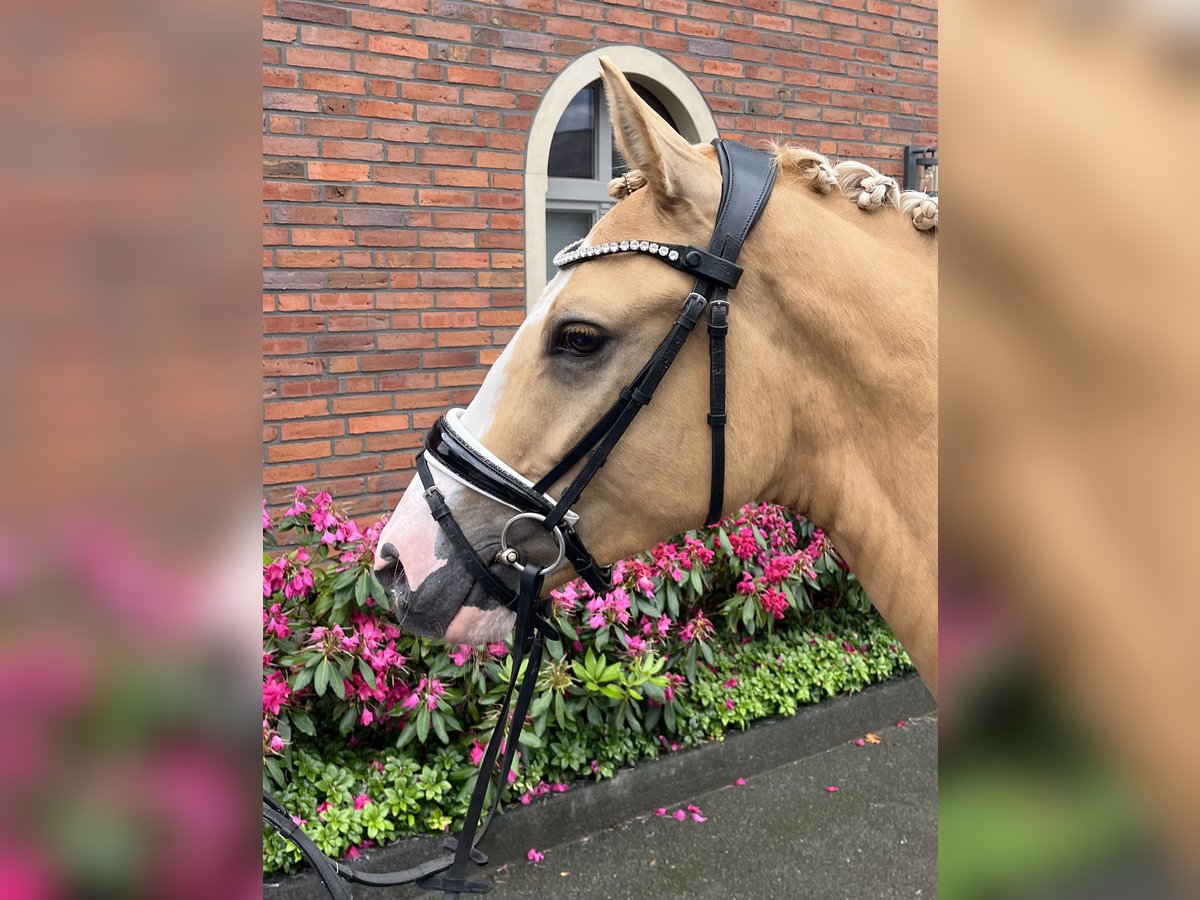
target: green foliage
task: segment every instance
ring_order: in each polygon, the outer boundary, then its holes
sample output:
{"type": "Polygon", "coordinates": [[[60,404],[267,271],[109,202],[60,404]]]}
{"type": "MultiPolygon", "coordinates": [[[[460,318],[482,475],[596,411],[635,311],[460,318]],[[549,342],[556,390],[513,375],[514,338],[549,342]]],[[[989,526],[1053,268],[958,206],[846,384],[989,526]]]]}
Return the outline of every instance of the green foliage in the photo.
{"type": "MultiPolygon", "coordinates": [[[[774,506],[748,506],[713,529],[689,533],[615,567],[615,590],[599,597],[578,581],[552,592],[548,613],[566,639],[550,646],[521,740],[513,791],[523,802],[586,778],[603,779],[639,760],[716,739],[761,718],[793,714],[799,706],[835,694],[854,692],[912,667],[820,530],[774,506]]],[[[379,606],[369,568],[380,525],[361,532],[321,493],[311,499],[300,489],[280,528],[294,532],[301,545],[264,563],[264,786],[292,811],[323,851],[337,857],[408,834],[446,830],[460,821],[512,667],[506,644],[449,647],[404,635],[379,606]]],[[[291,871],[301,859],[291,844],[264,831],[264,873],[291,871]]]]}

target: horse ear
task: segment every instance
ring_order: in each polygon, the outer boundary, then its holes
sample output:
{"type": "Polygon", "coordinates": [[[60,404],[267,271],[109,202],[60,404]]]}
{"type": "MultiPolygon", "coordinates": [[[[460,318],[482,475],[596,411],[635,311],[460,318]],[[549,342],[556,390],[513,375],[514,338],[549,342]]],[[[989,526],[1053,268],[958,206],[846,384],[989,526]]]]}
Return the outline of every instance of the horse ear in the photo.
{"type": "Polygon", "coordinates": [[[640,170],[656,195],[665,200],[694,199],[688,195],[697,193],[697,188],[711,179],[712,166],[695,147],[679,134],[639,97],[624,75],[608,57],[601,56],[600,61],[613,129],[618,148],[631,169],[640,170]]]}

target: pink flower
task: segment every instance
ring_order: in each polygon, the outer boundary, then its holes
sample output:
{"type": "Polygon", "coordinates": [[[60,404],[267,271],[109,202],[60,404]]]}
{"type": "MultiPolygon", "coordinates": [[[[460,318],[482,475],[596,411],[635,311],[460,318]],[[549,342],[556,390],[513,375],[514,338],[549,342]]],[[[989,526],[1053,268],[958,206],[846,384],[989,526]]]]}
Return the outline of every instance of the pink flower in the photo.
{"type": "Polygon", "coordinates": [[[541,863],[544,859],[544,853],[532,848],[527,852],[527,860],[532,863],[541,863]]]}
{"type": "Polygon", "coordinates": [[[760,602],[764,609],[769,613],[777,620],[782,620],[789,606],[786,595],[769,586],[760,597],[760,602]]]}
{"type": "Polygon", "coordinates": [[[724,701],[726,708],[732,710],[735,708],[735,704],[733,700],[729,698],[724,701]]]}
{"type": "Polygon", "coordinates": [[[682,809],[678,809],[673,813],[673,817],[677,820],[681,821],[685,820],[687,816],[686,812],[682,809]]]}
{"type": "Polygon", "coordinates": [[[282,673],[275,671],[263,683],[263,712],[276,716],[280,715],[281,707],[286,704],[290,698],[290,690],[282,673]]]}
{"type": "Polygon", "coordinates": [[[471,645],[465,644],[459,644],[456,649],[449,654],[450,658],[454,662],[456,666],[461,667],[465,666],[472,653],[472,649],[471,645]]]}
{"type": "Polygon", "coordinates": [[[484,749],[478,740],[473,740],[470,749],[470,759],[472,765],[478,767],[483,759],[484,753],[484,749]]]}
{"type": "Polygon", "coordinates": [[[839,788],[836,786],[828,786],[824,789],[830,793],[835,793],[839,791],[839,788]]]}
{"type": "Polygon", "coordinates": [[[267,502],[264,497],[262,500],[262,527],[263,531],[269,531],[272,527],[273,523],[267,508],[267,502]]]}
{"type": "Polygon", "coordinates": [[[363,707],[360,717],[360,724],[363,726],[370,726],[374,720],[374,713],[368,708],[363,707]]]}
{"type": "Polygon", "coordinates": [[[324,812],[332,807],[332,803],[329,801],[325,801],[316,807],[315,814],[320,815],[324,812]]]}
{"type": "Polygon", "coordinates": [[[508,646],[504,641],[499,641],[486,644],[485,650],[491,656],[497,658],[502,658],[507,655],[509,651],[508,646]]]}
{"type": "Polygon", "coordinates": [[[735,688],[738,684],[738,679],[736,677],[728,679],[724,682],[722,686],[726,689],[730,689],[735,688]]]}
{"type": "Polygon", "coordinates": [[[368,795],[363,793],[356,796],[353,801],[355,810],[361,810],[367,805],[372,802],[372,798],[368,795]]]}
{"type": "Polygon", "coordinates": [[[303,826],[308,824],[307,820],[303,819],[297,815],[292,815],[291,818],[294,823],[298,826],[303,826]]]}
{"type": "Polygon", "coordinates": [[[552,792],[559,793],[564,793],[570,790],[569,785],[564,783],[550,783],[549,788],[552,792]]]}
{"type": "Polygon", "coordinates": [[[901,720],[897,722],[897,727],[905,727],[906,724],[905,720],[901,720]]]}
{"type": "Polygon", "coordinates": [[[270,606],[269,611],[264,610],[263,617],[264,632],[282,639],[288,637],[290,633],[287,616],[281,611],[281,604],[276,603],[270,606]]]}
{"type": "Polygon", "coordinates": [[[729,535],[730,544],[735,556],[744,561],[752,558],[758,549],[757,540],[751,527],[743,527],[734,533],[729,535]]]}
{"type": "Polygon", "coordinates": [[[357,846],[351,846],[346,853],[346,857],[352,859],[356,859],[361,857],[361,853],[357,846]]]}
{"type": "Polygon", "coordinates": [[[281,737],[277,734],[274,734],[270,739],[269,744],[270,750],[274,753],[279,753],[283,750],[285,743],[281,737]]]}

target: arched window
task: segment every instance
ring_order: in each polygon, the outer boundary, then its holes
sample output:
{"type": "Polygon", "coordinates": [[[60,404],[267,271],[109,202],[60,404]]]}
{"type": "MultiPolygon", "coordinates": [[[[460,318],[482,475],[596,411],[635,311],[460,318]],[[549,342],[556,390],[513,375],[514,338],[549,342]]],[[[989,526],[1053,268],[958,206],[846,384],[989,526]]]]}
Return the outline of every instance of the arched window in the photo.
{"type": "Polygon", "coordinates": [[[550,260],[558,249],[588,232],[598,217],[614,203],[606,192],[609,181],[626,170],[613,141],[606,100],[599,78],[599,57],[606,54],[625,73],[641,97],[692,143],[707,142],[718,135],[715,124],[702,95],[684,71],[667,60],[641,47],[613,46],[587,53],[560,72],[542,99],[531,127],[526,163],[526,305],[537,299],[554,270],[550,260]]]}

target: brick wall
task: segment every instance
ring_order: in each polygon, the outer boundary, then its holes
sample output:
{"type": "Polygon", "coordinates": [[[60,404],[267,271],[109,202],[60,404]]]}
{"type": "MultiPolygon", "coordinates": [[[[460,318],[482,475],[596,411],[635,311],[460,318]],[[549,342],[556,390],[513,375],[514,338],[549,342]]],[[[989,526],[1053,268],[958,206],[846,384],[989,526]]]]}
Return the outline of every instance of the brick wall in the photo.
{"type": "Polygon", "coordinates": [[[469,403],[485,371],[523,318],[523,181],[525,137],[543,90],[573,58],[603,45],[634,44],[656,51],[686,70],[704,95],[723,137],[789,139],[841,158],[862,159],[900,177],[904,145],[934,143],[937,129],[937,1],[885,2],[878,0],[687,2],[683,0],[513,0],[502,5],[444,0],[365,0],[359,3],[264,0],[264,320],[264,486],[273,507],[299,482],[326,487],[362,517],[392,508],[408,481],[423,432],[447,406],[469,403]]]}

